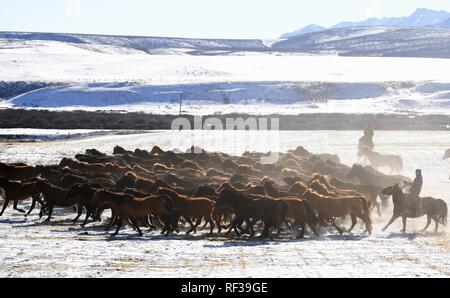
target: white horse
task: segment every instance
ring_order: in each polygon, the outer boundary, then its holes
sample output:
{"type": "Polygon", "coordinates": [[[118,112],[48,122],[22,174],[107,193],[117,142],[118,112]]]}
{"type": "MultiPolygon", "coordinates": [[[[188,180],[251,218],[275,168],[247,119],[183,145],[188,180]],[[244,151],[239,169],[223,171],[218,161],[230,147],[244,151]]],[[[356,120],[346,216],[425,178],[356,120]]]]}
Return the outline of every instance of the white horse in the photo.
{"type": "Polygon", "coordinates": [[[383,154],[373,151],[368,148],[361,148],[358,153],[359,156],[363,156],[367,158],[372,167],[376,170],[381,167],[386,167],[390,168],[392,173],[400,174],[403,168],[403,162],[400,156],[389,154],[383,154]]]}

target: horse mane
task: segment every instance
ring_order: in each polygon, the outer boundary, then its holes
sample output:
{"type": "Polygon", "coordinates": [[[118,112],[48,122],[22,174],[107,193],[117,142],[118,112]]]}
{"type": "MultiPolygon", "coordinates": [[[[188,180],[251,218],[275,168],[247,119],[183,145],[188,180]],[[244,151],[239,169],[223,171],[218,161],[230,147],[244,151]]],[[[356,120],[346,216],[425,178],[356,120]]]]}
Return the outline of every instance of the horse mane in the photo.
{"type": "Polygon", "coordinates": [[[172,197],[172,196],[178,198],[183,199],[187,199],[187,197],[170,188],[164,187],[159,187],[156,192],[158,194],[166,194],[172,197]]]}
{"type": "Polygon", "coordinates": [[[155,163],[154,166],[154,168],[158,168],[163,169],[169,171],[172,169],[167,166],[161,163],[155,163]]]}
{"type": "Polygon", "coordinates": [[[318,179],[316,179],[312,181],[309,186],[309,189],[311,189],[319,193],[320,195],[319,191],[321,191],[325,192],[327,196],[330,196],[334,193],[328,189],[325,184],[321,183],[322,182],[318,179]]]}
{"type": "Polygon", "coordinates": [[[186,168],[193,169],[201,171],[203,170],[197,163],[191,160],[184,160],[180,166],[180,168],[186,168]]]}
{"type": "Polygon", "coordinates": [[[310,188],[305,192],[305,195],[309,193],[310,194],[311,194],[317,198],[325,200],[330,200],[334,199],[329,196],[321,194],[314,190],[310,188]]]}

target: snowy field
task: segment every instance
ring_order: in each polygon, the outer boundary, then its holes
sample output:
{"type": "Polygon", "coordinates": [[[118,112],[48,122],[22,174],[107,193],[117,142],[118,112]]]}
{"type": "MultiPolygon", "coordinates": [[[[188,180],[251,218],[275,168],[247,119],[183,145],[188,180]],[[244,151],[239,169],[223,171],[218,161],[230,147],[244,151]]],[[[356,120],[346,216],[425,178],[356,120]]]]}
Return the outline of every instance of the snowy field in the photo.
{"type": "Polygon", "coordinates": [[[179,110],[179,100],[183,100],[183,111],[189,114],[206,114],[239,112],[265,114],[272,113],[289,114],[326,112],[359,113],[411,113],[448,114],[450,110],[450,94],[449,59],[361,57],[342,57],[335,55],[310,55],[298,53],[258,52],[220,52],[214,55],[189,55],[186,49],[163,49],[150,53],[124,46],[47,41],[0,39],[0,94],[9,94],[16,89],[15,82],[23,81],[44,83],[42,88],[9,96],[0,102],[0,108],[20,107],[59,110],[83,109],[92,111],[101,110],[141,111],[162,114],[177,114],[179,110]]]}
{"type": "MultiPolygon", "coordinates": [[[[91,277],[299,277],[450,277],[450,240],[448,228],[442,227],[440,233],[421,233],[425,220],[409,220],[406,234],[399,233],[401,226],[400,221],[385,232],[380,231],[392,213],[388,208],[382,219],[374,215],[374,234],[370,236],[361,235],[362,227],[358,226],[353,235],[339,236],[326,232],[319,238],[308,236],[304,241],[295,241],[284,237],[280,240],[263,242],[209,237],[204,234],[189,237],[181,236],[163,237],[149,232],[141,239],[128,227],[117,239],[113,239],[97,223],[84,229],[72,224],[69,220],[75,216],[58,211],[52,224],[41,223],[35,211],[27,220],[21,215],[8,210],[0,220],[0,277],[91,277]]],[[[0,160],[6,162],[53,163],[66,156],[71,156],[93,147],[111,153],[114,145],[120,145],[128,149],[142,148],[149,149],[158,144],[164,149],[185,149],[192,145],[202,146],[207,150],[218,150],[234,154],[241,154],[247,150],[268,151],[285,151],[302,145],[313,153],[329,152],[338,154],[343,162],[350,165],[356,161],[356,145],[361,132],[341,131],[251,132],[177,132],[158,131],[149,133],[120,135],[114,134],[92,138],[40,143],[0,143],[0,160]]],[[[450,203],[448,196],[450,161],[442,161],[443,152],[450,147],[447,132],[434,132],[376,131],[375,141],[378,151],[399,154],[405,162],[404,174],[410,177],[418,166],[424,170],[424,194],[439,197],[450,203]]]]}

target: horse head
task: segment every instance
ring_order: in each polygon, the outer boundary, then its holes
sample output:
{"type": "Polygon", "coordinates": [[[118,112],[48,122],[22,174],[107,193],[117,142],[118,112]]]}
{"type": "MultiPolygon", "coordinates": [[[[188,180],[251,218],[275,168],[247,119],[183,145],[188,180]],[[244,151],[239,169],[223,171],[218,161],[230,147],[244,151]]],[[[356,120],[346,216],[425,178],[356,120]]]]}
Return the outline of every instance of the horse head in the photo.
{"type": "MultiPolygon", "coordinates": [[[[385,188],[380,192],[384,195],[388,196],[392,196],[394,193],[394,186],[390,186],[390,187],[385,188]]],[[[398,184],[397,185],[398,187],[398,184]]]]}
{"type": "Polygon", "coordinates": [[[404,194],[401,187],[400,188],[399,184],[395,184],[395,185],[386,188],[381,191],[383,192],[381,192],[383,195],[397,197],[403,197],[404,194]]]}

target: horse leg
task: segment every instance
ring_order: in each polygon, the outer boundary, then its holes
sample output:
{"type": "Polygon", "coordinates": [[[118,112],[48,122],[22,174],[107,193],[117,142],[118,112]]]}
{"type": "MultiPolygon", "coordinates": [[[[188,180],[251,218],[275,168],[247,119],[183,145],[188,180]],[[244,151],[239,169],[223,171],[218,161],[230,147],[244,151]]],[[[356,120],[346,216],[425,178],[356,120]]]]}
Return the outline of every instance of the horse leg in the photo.
{"type": "Polygon", "coordinates": [[[3,207],[1,213],[0,211],[0,216],[2,216],[5,210],[9,204],[10,200],[5,199],[3,207]]]}
{"type": "Polygon", "coordinates": [[[260,236],[258,237],[261,239],[267,238],[269,236],[270,228],[273,224],[271,223],[264,223],[264,228],[260,236]]]}
{"type": "Polygon", "coordinates": [[[119,217],[117,228],[114,234],[112,235],[113,237],[118,235],[120,229],[123,223],[123,218],[121,215],[120,218],[119,217]]]}
{"type": "Polygon", "coordinates": [[[205,220],[205,222],[202,228],[200,229],[203,230],[204,230],[209,223],[209,222],[205,220]]]}
{"type": "Polygon", "coordinates": [[[341,235],[342,235],[344,231],[337,225],[334,219],[332,219],[331,222],[332,226],[336,228],[336,229],[340,234],[341,235]]]}
{"type": "Polygon", "coordinates": [[[216,215],[215,218],[215,222],[217,226],[218,230],[218,231],[219,236],[222,230],[221,222],[222,220],[222,216],[220,215],[216,215]]]}
{"type": "Polygon", "coordinates": [[[112,210],[112,216],[110,220],[109,224],[106,228],[107,231],[109,231],[117,220],[118,219],[118,215],[117,213],[113,208],[112,210]]]}
{"type": "Polygon", "coordinates": [[[239,225],[238,226],[242,233],[240,234],[249,234],[250,237],[253,238],[255,234],[255,232],[254,227],[257,222],[256,218],[251,220],[246,220],[246,226],[245,231],[242,227],[243,222],[239,225]]]}
{"type": "Polygon", "coordinates": [[[407,218],[408,217],[404,216],[402,217],[403,227],[403,228],[401,232],[404,233],[406,233],[406,228],[407,218]]]}
{"type": "Polygon", "coordinates": [[[49,205],[49,211],[48,218],[44,221],[49,222],[50,222],[54,207],[52,204],[50,207],[49,205]]]}
{"type": "Polygon", "coordinates": [[[207,218],[206,219],[209,223],[211,227],[210,230],[210,235],[212,235],[215,227],[214,222],[214,218],[213,220],[212,215],[211,215],[207,218]]]}
{"type": "Polygon", "coordinates": [[[88,222],[89,216],[92,215],[92,211],[91,213],[90,208],[85,208],[87,209],[86,216],[82,224],[81,223],[81,227],[85,227],[88,222]]]}
{"type": "Polygon", "coordinates": [[[394,222],[395,222],[396,219],[399,219],[397,218],[401,216],[397,215],[394,214],[389,222],[382,230],[382,231],[386,231],[389,226],[394,222]]]}
{"type": "Polygon", "coordinates": [[[316,226],[315,231],[317,232],[315,232],[318,237],[320,237],[320,233],[321,229],[324,224],[324,219],[320,217],[318,219],[318,224],[316,226]]]}
{"type": "Polygon", "coordinates": [[[237,219],[235,218],[230,225],[229,229],[225,234],[225,236],[228,236],[234,228],[237,222],[237,219]]]}
{"type": "Polygon", "coordinates": [[[297,237],[297,239],[303,239],[305,234],[306,225],[303,221],[302,223],[300,223],[301,228],[301,232],[300,233],[297,237]]]}
{"type": "Polygon", "coordinates": [[[140,238],[141,236],[142,238],[143,234],[136,220],[137,219],[132,218],[132,219],[129,220],[131,221],[133,225],[136,229],[139,234],[140,238]]]}
{"type": "Polygon", "coordinates": [[[41,205],[41,208],[39,214],[39,219],[41,219],[43,217],[45,208],[46,208],[46,204],[45,203],[41,205]]]}
{"type": "Polygon", "coordinates": [[[347,230],[348,233],[352,233],[350,232],[353,230],[357,223],[357,219],[355,215],[351,214],[352,227],[351,225],[350,229],[347,230]]]}
{"type": "Polygon", "coordinates": [[[435,216],[433,216],[433,220],[435,221],[435,233],[439,232],[438,231],[439,225],[439,221],[437,217],[435,216]]]}
{"type": "Polygon", "coordinates": [[[432,220],[430,215],[428,213],[427,215],[427,223],[425,227],[420,231],[425,232],[427,230],[430,225],[432,220]]]}
{"type": "Polygon", "coordinates": [[[194,234],[198,233],[197,232],[197,229],[199,225],[200,225],[203,218],[204,217],[199,217],[197,220],[197,221],[194,227],[194,234]]]}
{"type": "Polygon", "coordinates": [[[238,237],[241,237],[243,233],[242,234],[239,230],[243,231],[242,230],[241,228],[238,228],[243,224],[244,220],[242,219],[238,219],[240,220],[237,220],[235,225],[234,226],[234,230],[238,237]]]}
{"type": "Polygon", "coordinates": [[[195,226],[190,218],[186,218],[186,222],[188,222],[191,227],[190,228],[187,232],[186,234],[188,235],[193,231],[195,230],[195,226]]]}
{"type": "Polygon", "coordinates": [[[370,215],[364,214],[360,217],[362,219],[365,224],[366,228],[366,230],[370,236],[372,234],[372,230],[373,230],[372,226],[372,222],[369,216],[370,215]]]}
{"type": "Polygon", "coordinates": [[[375,206],[377,210],[378,216],[381,217],[382,217],[381,208],[381,206],[379,202],[377,201],[375,201],[375,206]]]}
{"type": "Polygon", "coordinates": [[[29,216],[34,209],[36,205],[37,200],[36,199],[33,195],[32,199],[32,203],[31,206],[29,210],[26,214],[25,216],[27,216],[25,217],[29,216]]]}
{"type": "Polygon", "coordinates": [[[77,222],[82,215],[83,211],[83,205],[81,204],[77,204],[77,208],[78,212],[77,217],[72,221],[75,223],[77,222]]]}
{"type": "Polygon", "coordinates": [[[21,213],[26,213],[26,211],[22,209],[19,209],[18,206],[19,201],[14,201],[13,208],[15,210],[21,213]]]}

